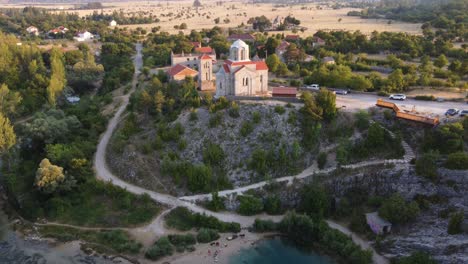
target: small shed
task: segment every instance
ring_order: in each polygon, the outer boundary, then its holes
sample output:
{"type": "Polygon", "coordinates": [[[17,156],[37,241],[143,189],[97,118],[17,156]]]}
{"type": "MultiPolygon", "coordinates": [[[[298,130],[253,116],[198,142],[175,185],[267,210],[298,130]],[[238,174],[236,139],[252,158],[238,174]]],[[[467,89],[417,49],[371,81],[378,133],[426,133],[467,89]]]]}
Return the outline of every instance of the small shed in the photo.
{"type": "Polygon", "coordinates": [[[392,224],[389,222],[385,220],[378,215],[378,212],[374,212],[372,213],[367,213],[366,216],[366,221],[369,226],[374,233],[377,234],[386,234],[390,232],[391,230],[392,224]]]}
{"type": "Polygon", "coordinates": [[[272,92],[272,96],[275,97],[289,97],[296,98],[297,94],[297,88],[291,87],[273,87],[272,92]]]}

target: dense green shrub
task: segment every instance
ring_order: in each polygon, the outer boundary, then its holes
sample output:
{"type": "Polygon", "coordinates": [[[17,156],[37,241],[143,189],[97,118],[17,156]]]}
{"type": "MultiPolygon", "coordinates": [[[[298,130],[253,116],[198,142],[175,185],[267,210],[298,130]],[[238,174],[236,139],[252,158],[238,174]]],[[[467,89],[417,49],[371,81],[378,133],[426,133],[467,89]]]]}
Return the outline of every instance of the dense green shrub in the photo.
{"type": "Polygon", "coordinates": [[[109,230],[111,231],[106,231],[98,233],[98,241],[104,245],[107,245],[114,249],[118,252],[124,253],[126,252],[130,253],[135,254],[139,252],[142,245],[134,241],[130,240],[128,234],[120,230],[109,230]]]}
{"type": "Polygon", "coordinates": [[[226,156],[223,149],[217,144],[209,142],[206,146],[203,151],[203,162],[206,164],[213,166],[222,166],[222,164],[226,156]]]}
{"type": "Polygon", "coordinates": [[[330,199],[327,193],[323,187],[313,184],[307,184],[302,190],[300,194],[300,198],[301,198],[299,206],[300,211],[305,213],[310,216],[315,220],[321,219],[328,214],[330,202],[330,199]]]}
{"type": "Polygon", "coordinates": [[[370,124],[370,115],[367,111],[361,110],[355,114],[355,126],[361,131],[368,129],[370,124]]]}
{"type": "Polygon", "coordinates": [[[219,211],[225,209],[223,198],[219,197],[218,192],[213,192],[211,201],[208,202],[207,207],[209,209],[213,211],[219,211]]]}
{"type": "Polygon", "coordinates": [[[359,264],[368,264],[372,263],[372,250],[364,250],[359,246],[353,243],[352,239],[348,236],[335,229],[330,228],[322,219],[313,220],[306,215],[301,215],[294,213],[288,213],[278,225],[278,230],[285,234],[297,244],[301,246],[310,247],[317,244],[321,249],[331,253],[336,254],[342,258],[346,259],[346,263],[359,264]]]}
{"type": "Polygon", "coordinates": [[[198,231],[197,236],[197,241],[200,243],[206,243],[219,239],[220,236],[219,235],[217,231],[213,229],[202,228],[198,231]]]}
{"type": "Polygon", "coordinates": [[[223,113],[221,112],[217,112],[213,114],[212,114],[209,119],[209,127],[213,128],[218,126],[222,123],[223,119],[223,113]]]}
{"type": "Polygon", "coordinates": [[[270,232],[277,231],[277,224],[271,220],[267,220],[255,219],[255,221],[253,225],[253,230],[256,232],[270,232]]]}
{"type": "Polygon", "coordinates": [[[261,119],[261,114],[257,111],[256,111],[252,113],[252,121],[255,125],[256,124],[260,123],[261,119]]]}
{"type": "Polygon", "coordinates": [[[248,164],[248,167],[256,172],[261,175],[265,175],[268,171],[269,169],[268,167],[267,152],[262,149],[255,149],[252,153],[251,159],[250,160],[248,164]]]}
{"type": "Polygon", "coordinates": [[[190,168],[186,171],[187,177],[187,185],[189,190],[193,192],[205,192],[210,190],[210,185],[212,181],[212,177],[213,177],[211,168],[202,164],[200,165],[193,165],[189,167],[187,168],[190,168]]]}
{"type": "Polygon", "coordinates": [[[194,245],[196,242],[195,236],[192,234],[171,234],[173,235],[168,235],[168,240],[169,238],[170,243],[176,247],[178,252],[182,252],[194,245]]]}
{"type": "Polygon", "coordinates": [[[418,204],[415,202],[406,202],[402,196],[398,193],[396,193],[384,201],[378,211],[379,215],[394,224],[402,224],[411,221],[417,217],[420,211],[418,204]]]}
{"type": "Polygon", "coordinates": [[[317,158],[317,162],[318,166],[319,169],[323,169],[325,166],[327,162],[327,154],[328,153],[320,152],[317,158]]]}
{"type": "Polygon", "coordinates": [[[172,255],[173,251],[173,248],[168,238],[166,237],[161,237],[158,241],[154,242],[156,243],[148,249],[145,254],[145,257],[152,260],[157,260],[165,256],[167,256],[172,255]]]}
{"type": "Polygon", "coordinates": [[[189,121],[197,121],[198,119],[198,115],[196,110],[194,110],[190,112],[189,117],[189,121]]]}
{"type": "Polygon", "coordinates": [[[430,101],[434,101],[437,99],[432,95],[417,95],[419,96],[415,96],[414,99],[417,100],[430,101]]]}
{"type": "Polygon", "coordinates": [[[449,221],[448,228],[448,234],[454,235],[452,234],[458,234],[463,232],[462,227],[462,226],[464,219],[464,212],[462,211],[453,213],[449,221]]]}
{"type": "Polygon", "coordinates": [[[237,103],[232,101],[231,106],[228,111],[229,116],[233,117],[234,118],[238,118],[240,116],[239,111],[239,107],[237,103]]]}
{"type": "Polygon", "coordinates": [[[396,263],[399,264],[437,264],[438,262],[432,258],[427,253],[421,252],[414,252],[409,256],[398,259],[396,263]]]}
{"type": "Polygon", "coordinates": [[[239,204],[238,212],[242,215],[254,215],[262,212],[263,210],[263,203],[261,199],[252,196],[246,195],[242,195],[244,196],[238,196],[238,200],[240,201],[240,206],[239,204]]]}
{"type": "Polygon", "coordinates": [[[240,224],[232,222],[230,223],[221,221],[214,217],[198,213],[193,213],[184,207],[177,207],[170,212],[165,218],[166,223],[169,227],[177,229],[183,231],[187,231],[193,228],[208,228],[217,230],[220,232],[232,232],[236,233],[240,231],[240,224]]]}
{"type": "Polygon", "coordinates": [[[240,131],[241,136],[246,137],[251,133],[253,132],[254,128],[251,122],[249,121],[243,121],[241,125],[240,131]]]}
{"type": "Polygon", "coordinates": [[[416,160],[415,169],[417,174],[421,176],[423,176],[432,180],[436,180],[438,177],[438,173],[437,171],[438,167],[436,162],[439,156],[437,151],[430,151],[426,153],[425,153],[419,158],[416,160]]]}
{"type": "Polygon", "coordinates": [[[463,170],[467,170],[468,168],[468,154],[464,152],[457,152],[449,154],[445,163],[445,167],[451,169],[463,170]]]}
{"type": "Polygon", "coordinates": [[[285,109],[283,106],[279,105],[276,105],[274,109],[276,113],[278,113],[280,115],[284,114],[286,110],[285,109]]]}
{"type": "Polygon", "coordinates": [[[443,154],[451,154],[451,153],[463,151],[464,137],[468,130],[463,124],[462,122],[456,122],[439,126],[437,129],[429,129],[425,131],[424,138],[422,143],[422,147],[423,151],[427,152],[431,150],[436,150],[443,154]]]}
{"type": "Polygon", "coordinates": [[[282,209],[281,202],[280,198],[276,195],[270,195],[266,197],[264,201],[264,209],[267,214],[273,215],[277,215],[282,213],[282,209]]]}

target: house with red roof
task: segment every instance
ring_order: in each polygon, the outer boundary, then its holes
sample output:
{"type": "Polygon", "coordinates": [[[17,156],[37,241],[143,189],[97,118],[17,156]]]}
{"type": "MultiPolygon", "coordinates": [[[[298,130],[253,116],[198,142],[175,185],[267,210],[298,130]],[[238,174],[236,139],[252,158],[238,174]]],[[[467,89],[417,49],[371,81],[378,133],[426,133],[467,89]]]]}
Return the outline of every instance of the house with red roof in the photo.
{"type": "Polygon", "coordinates": [[[280,58],[280,60],[284,62],[285,61],[284,56],[283,56],[285,52],[286,52],[288,48],[291,44],[288,42],[284,40],[278,46],[275,50],[275,54],[280,58]]]}
{"type": "Polygon", "coordinates": [[[174,66],[178,64],[182,64],[192,68],[196,68],[198,64],[198,60],[201,55],[207,55],[211,57],[213,61],[216,61],[216,53],[214,49],[208,46],[206,47],[199,46],[201,47],[195,47],[193,53],[185,53],[183,52],[179,54],[175,54],[171,51],[171,65],[174,66]]]}
{"type": "Polygon", "coordinates": [[[230,47],[229,59],[225,61],[223,65],[217,73],[216,76],[216,97],[227,96],[257,96],[266,95],[268,91],[268,67],[264,61],[260,60],[252,61],[249,56],[249,46],[242,40],[238,39],[230,47]]]}
{"type": "Polygon", "coordinates": [[[188,76],[195,78],[198,74],[198,71],[192,69],[186,66],[181,64],[177,64],[169,69],[167,73],[169,77],[170,80],[181,81],[185,79],[188,76]]]}
{"type": "Polygon", "coordinates": [[[294,41],[298,41],[300,39],[299,35],[286,35],[285,40],[294,41]]]}
{"type": "Polygon", "coordinates": [[[324,46],[326,44],[325,40],[321,39],[320,37],[314,36],[312,39],[312,43],[313,47],[317,47],[324,46]]]}

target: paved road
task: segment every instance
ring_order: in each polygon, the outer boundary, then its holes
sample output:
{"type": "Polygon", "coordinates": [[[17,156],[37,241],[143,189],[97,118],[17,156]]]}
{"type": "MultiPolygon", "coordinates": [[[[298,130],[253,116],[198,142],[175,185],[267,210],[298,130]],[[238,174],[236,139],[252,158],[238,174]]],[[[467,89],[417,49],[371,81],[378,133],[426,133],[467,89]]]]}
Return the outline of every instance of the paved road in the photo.
{"type": "Polygon", "coordinates": [[[464,109],[468,109],[468,104],[461,102],[453,102],[447,101],[443,102],[429,101],[424,101],[411,99],[407,99],[404,101],[393,101],[388,99],[388,97],[384,97],[378,96],[371,94],[352,93],[345,95],[337,95],[337,107],[344,107],[350,111],[354,111],[375,106],[377,99],[381,98],[385,100],[391,101],[404,108],[411,110],[414,106],[416,111],[420,112],[424,112],[431,113],[437,115],[443,116],[447,109],[451,108],[464,109]]]}
{"type": "MultiPolygon", "coordinates": [[[[222,221],[239,223],[243,227],[248,227],[252,225],[256,218],[265,219],[269,219],[277,222],[281,220],[283,216],[272,216],[264,214],[253,216],[243,216],[228,212],[213,212],[205,209],[193,203],[181,200],[176,197],[151,191],[126,182],[113,175],[107,166],[105,159],[106,149],[111,137],[117,126],[123,113],[129,102],[129,96],[135,91],[138,80],[138,76],[143,64],[141,52],[142,48],[141,44],[136,44],[136,49],[137,53],[134,59],[135,71],[132,82],[132,87],[129,93],[121,97],[122,101],[114,116],[109,122],[107,129],[102,136],[97,148],[94,162],[94,166],[97,177],[105,181],[109,181],[113,184],[121,187],[135,194],[147,194],[155,201],[166,205],[172,208],[179,206],[185,207],[192,211],[213,216],[222,221]]],[[[163,216],[171,210],[169,209],[159,216],[150,224],[144,229],[148,231],[150,230],[157,234],[164,234],[163,216]]],[[[361,244],[359,240],[356,240],[357,235],[353,235],[353,239],[356,243],[360,244],[365,248],[373,248],[368,244],[361,244]]],[[[382,256],[377,256],[385,261],[384,262],[378,261],[375,263],[382,264],[388,263],[382,256]]],[[[302,176],[303,177],[307,176],[308,172],[307,169],[302,176]]],[[[333,228],[337,228],[336,225],[329,225],[333,228]]],[[[344,226],[340,228],[346,229],[344,226]]]]}

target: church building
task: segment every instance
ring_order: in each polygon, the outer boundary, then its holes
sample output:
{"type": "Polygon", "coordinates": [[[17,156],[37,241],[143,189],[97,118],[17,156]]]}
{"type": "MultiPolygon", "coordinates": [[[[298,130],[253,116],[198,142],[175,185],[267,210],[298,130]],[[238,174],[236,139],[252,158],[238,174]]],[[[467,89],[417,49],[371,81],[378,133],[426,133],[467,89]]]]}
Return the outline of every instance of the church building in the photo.
{"type": "Polygon", "coordinates": [[[238,39],[231,45],[229,59],[225,61],[223,65],[217,73],[216,76],[216,97],[233,95],[238,96],[246,96],[265,95],[268,91],[268,68],[265,61],[252,61],[249,57],[249,46],[242,40],[238,39]]]}

